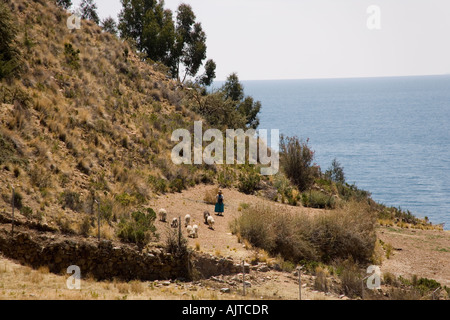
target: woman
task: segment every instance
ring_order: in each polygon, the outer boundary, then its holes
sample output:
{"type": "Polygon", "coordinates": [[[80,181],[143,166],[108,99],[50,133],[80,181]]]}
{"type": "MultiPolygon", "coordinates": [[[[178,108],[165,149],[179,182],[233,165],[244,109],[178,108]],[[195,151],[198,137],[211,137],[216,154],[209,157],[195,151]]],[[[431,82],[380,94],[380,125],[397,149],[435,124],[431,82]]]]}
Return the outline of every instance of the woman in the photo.
{"type": "Polygon", "coordinates": [[[219,216],[223,216],[224,208],[224,198],[221,190],[219,190],[217,197],[217,201],[215,205],[215,211],[219,216]]]}

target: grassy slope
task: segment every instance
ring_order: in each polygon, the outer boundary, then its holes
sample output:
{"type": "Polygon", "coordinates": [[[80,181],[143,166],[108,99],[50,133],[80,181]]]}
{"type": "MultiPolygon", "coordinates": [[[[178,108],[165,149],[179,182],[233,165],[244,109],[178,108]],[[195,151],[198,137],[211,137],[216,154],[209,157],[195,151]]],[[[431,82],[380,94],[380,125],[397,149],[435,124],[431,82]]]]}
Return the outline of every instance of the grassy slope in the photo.
{"type": "Polygon", "coordinates": [[[136,56],[128,45],[89,21],[82,21],[82,29],[70,31],[65,25],[69,14],[54,5],[52,1],[32,1],[14,0],[11,5],[18,29],[18,44],[23,56],[22,73],[20,78],[8,83],[2,80],[0,87],[1,110],[0,115],[0,138],[7,147],[0,151],[0,210],[8,212],[12,182],[23,197],[23,205],[33,209],[32,218],[58,224],[76,230],[85,212],[90,213],[91,192],[102,199],[118,216],[150,198],[156,188],[170,187],[170,182],[179,178],[184,186],[198,184],[209,172],[194,167],[189,169],[175,167],[170,160],[170,134],[174,129],[188,127],[198,116],[184,107],[181,102],[185,94],[176,89],[175,83],[136,56]],[[73,193],[75,213],[64,205],[61,196],[64,191],[73,193]],[[71,44],[74,50],[80,50],[78,62],[72,60],[65,52],[65,44],[71,44]],[[131,204],[125,208],[115,200],[116,196],[125,194],[120,203],[131,204]]]}

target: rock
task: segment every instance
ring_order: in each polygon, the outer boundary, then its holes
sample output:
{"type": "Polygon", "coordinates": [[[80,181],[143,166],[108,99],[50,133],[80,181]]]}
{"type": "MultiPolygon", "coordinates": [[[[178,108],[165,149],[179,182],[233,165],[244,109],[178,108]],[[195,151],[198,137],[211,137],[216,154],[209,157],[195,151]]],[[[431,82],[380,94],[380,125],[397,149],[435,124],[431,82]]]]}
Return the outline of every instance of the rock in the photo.
{"type": "Polygon", "coordinates": [[[221,287],[220,292],[225,293],[230,293],[231,289],[230,291],[230,288],[222,288],[221,287]]]}
{"type": "Polygon", "coordinates": [[[244,286],[247,287],[251,287],[251,283],[248,281],[244,281],[244,286]]]}
{"type": "Polygon", "coordinates": [[[168,286],[172,283],[169,281],[163,281],[162,284],[164,286],[168,286]]]}
{"type": "Polygon", "coordinates": [[[217,277],[213,277],[215,276],[211,277],[211,280],[222,283],[226,282],[225,281],[217,277]]]}
{"type": "Polygon", "coordinates": [[[270,270],[268,266],[265,264],[261,264],[259,268],[257,270],[260,272],[268,272],[270,270]]]}

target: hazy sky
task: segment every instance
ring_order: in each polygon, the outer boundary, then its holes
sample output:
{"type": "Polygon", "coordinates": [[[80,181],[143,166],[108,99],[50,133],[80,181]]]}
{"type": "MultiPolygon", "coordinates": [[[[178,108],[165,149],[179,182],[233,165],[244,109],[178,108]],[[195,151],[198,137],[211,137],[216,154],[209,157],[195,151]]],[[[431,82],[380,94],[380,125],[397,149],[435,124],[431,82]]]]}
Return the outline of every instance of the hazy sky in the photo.
{"type": "MultiPolygon", "coordinates": [[[[232,72],[237,72],[241,80],[286,79],[422,75],[450,73],[450,0],[262,0],[165,0],[166,6],[174,11],[181,2],[189,3],[193,8],[207,35],[208,56],[217,62],[217,80],[222,80],[232,72]],[[367,20],[371,15],[367,13],[367,9],[371,4],[380,7],[380,30],[370,30],[367,26],[367,20]]],[[[110,15],[116,18],[121,9],[121,0],[96,0],[101,19],[110,15]]],[[[74,4],[78,7],[80,0],[74,0],[74,4]]]]}

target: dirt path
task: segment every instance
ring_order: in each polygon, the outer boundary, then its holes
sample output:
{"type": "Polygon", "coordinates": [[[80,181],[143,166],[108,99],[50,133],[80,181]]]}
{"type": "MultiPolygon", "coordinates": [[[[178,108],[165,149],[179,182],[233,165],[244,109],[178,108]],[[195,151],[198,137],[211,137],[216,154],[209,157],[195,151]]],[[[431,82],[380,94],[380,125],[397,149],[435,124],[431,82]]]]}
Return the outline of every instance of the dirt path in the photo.
{"type": "MultiPolygon", "coordinates": [[[[224,216],[217,216],[214,212],[214,205],[208,205],[203,200],[206,192],[217,188],[211,185],[200,185],[179,193],[161,196],[157,199],[150,201],[149,205],[157,211],[161,208],[167,209],[168,215],[167,221],[170,222],[175,217],[181,216],[185,235],[186,233],[184,226],[184,216],[188,213],[191,217],[191,225],[197,224],[199,227],[199,237],[195,239],[189,239],[189,246],[193,247],[200,246],[200,250],[204,252],[240,260],[247,258],[252,254],[252,251],[247,250],[237,241],[237,237],[231,234],[229,225],[234,219],[240,215],[238,208],[242,203],[251,204],[260,203],[267,200],[263,198],[252,195],[246,195],[234,189],[223,189],[225,201],[225,209],[224,216]],[[203,217],[203,211],[209,211],[213,216],[215,220],[215,230],[211,230],[204,222],[203,217]]],[[[309,214],[321,211],[319,210],[296,207],[278,204],[286,209],[302,214],[309,214]]],[[[165,223],[157,221],[156,226],[160,232],[163,238],[166,231],[169,227],[169,223],[165,223]]]]}
{"type": "Polygon", "coordinates": [[[378,229],[378,236],[384,242],[393,246],[394,250],[392,257],[384,260],[381,269],[382,272],[389,272],[395,275],[401,275],[408,279],[413,275],[433,279],[439,282],[443,285],[450,286],[450,231],[418,230],[404,229],[389,227],[383,227],[378,229]]]}

